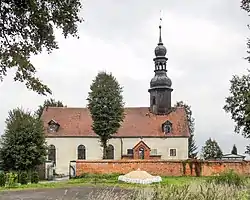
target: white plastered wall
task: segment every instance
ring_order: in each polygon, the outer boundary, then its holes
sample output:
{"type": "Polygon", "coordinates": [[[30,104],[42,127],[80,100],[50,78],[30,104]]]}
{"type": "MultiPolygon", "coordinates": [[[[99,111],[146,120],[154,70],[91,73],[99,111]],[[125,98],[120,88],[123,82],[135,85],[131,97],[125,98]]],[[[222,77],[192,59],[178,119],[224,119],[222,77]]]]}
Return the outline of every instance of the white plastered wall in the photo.
{"type": "MultiPolygon", "coordinates": [[[[77,160],[77,147],[80,145],[84,145],[86,149],[86,160],[98,160],[102,159],[102,148],[100,147],[100,143],[98,138],[85,138],[72,137],[68,138],[46,138],[48,145],[54,144],[56,148],[56,173],[61,174],[68,174],[69,168],[69,162],[72,160],[77,160]]],[[[180,160],[188,158],[188,138],[143,138],[142,140],[152,149],[157,149],[157,154],[162,156],[160,157],[165,160],[178,159],[180,160]],[[170,154],[170,149],[176,149],[176,156],[171,158],[170,154]]],[[[122,154],[127,154],[127,149],[132,149],[137,143],[141,141],[141,138],[114,138],[109,140],[109,144],[112,144],[114,147],[114,159],[119,160],[122,154]],[[122,149],[123,152],[121,152],[121,147],[122,149]]]]}

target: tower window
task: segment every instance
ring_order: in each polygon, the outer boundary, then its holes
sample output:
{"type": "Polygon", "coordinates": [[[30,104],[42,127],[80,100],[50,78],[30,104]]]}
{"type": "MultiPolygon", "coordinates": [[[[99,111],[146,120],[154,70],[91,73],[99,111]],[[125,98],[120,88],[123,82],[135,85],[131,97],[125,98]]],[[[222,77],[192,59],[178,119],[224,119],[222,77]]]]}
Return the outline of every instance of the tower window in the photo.
{"type": "Polygon", "coordinates": [[[154,95],[152,99],[152,104],[155,105],[156,105],[156,97],[154,95]]]}

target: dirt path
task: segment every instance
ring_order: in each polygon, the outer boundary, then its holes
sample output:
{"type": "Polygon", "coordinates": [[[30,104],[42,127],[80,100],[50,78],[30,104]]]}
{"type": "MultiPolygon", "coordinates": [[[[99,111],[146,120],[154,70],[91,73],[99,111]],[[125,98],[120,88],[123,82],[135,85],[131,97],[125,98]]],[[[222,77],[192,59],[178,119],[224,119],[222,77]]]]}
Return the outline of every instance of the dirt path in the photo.
{"type": "MultiPolygon", "coordinates": [[[[100,196],[123,196],[125,192],[127,194],[128,194],[128,190],[127,192],[122,191],[121,189],[117,188],[102,188],[94,187],[80,186],[82,187],[77,187],[60,189],[56,188],[57,189],[44,189],[32,190],[14,191],[10,191],[0,192],[0,200],[94,200],[98,199],[103,200],[105,199],[100,196]],[[108,192],[111,195],[107,195],[108,192]]],[[[108,198],[108,200],[111,200],[115,198],[110,197],[112,198],[108,198]]]]}

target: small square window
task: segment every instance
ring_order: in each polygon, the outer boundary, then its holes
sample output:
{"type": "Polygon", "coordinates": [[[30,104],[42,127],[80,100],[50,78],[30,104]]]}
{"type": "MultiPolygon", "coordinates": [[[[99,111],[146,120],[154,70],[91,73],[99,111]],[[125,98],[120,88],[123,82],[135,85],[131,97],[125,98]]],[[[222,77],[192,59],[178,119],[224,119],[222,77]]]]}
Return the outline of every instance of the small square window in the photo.
{"type": "Polygon", "coordinates": [[[153,155],[157,155],[157,149],[151,149],[150,154],[153,155]]]}
{"type": "Polygon", "coordinates": [[[127,149],[127,155],[133,155],[133,149],[127,149]]]}
{"type": "Polygon", "coordinates": [[[176,149],[170,149],[170,156],[174,157],[175,155],[176,157],[176,149]]]}

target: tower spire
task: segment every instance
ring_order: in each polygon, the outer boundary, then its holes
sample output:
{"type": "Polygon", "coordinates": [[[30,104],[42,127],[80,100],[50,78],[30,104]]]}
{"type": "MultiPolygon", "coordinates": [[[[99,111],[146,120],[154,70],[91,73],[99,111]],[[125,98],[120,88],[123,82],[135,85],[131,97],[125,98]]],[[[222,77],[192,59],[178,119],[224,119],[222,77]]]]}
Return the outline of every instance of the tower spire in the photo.
{"type": "Polygon", "coordinates": [[[161,31],[162,25],[161,27],[162,21],[162,9],[160,12],[160,18],[159,31],[159,44],[158,42],[159,46],[161,44],[163,44],[162,41],[161,31]]]}
{"type": "Polygon", "coordinates": [[[153,59],[155,64],[155,71],[154,69],[155,74],[153,78],[151,79],[150,84],[150,88],[148,91],[150,94],[150,112],[154,113],[155,114],[168,114],[171,110],[171,93],[173,90],[171,87],[172,83],[171,79],[167,76],[167,71],[166,66],[168,58],[166,56],[167,50],[163,44],[162,39],[161,27],[162,17],[162,11],[161,13],[159,29],[159,42],[155,49],[155,58],[153,59]]]}

